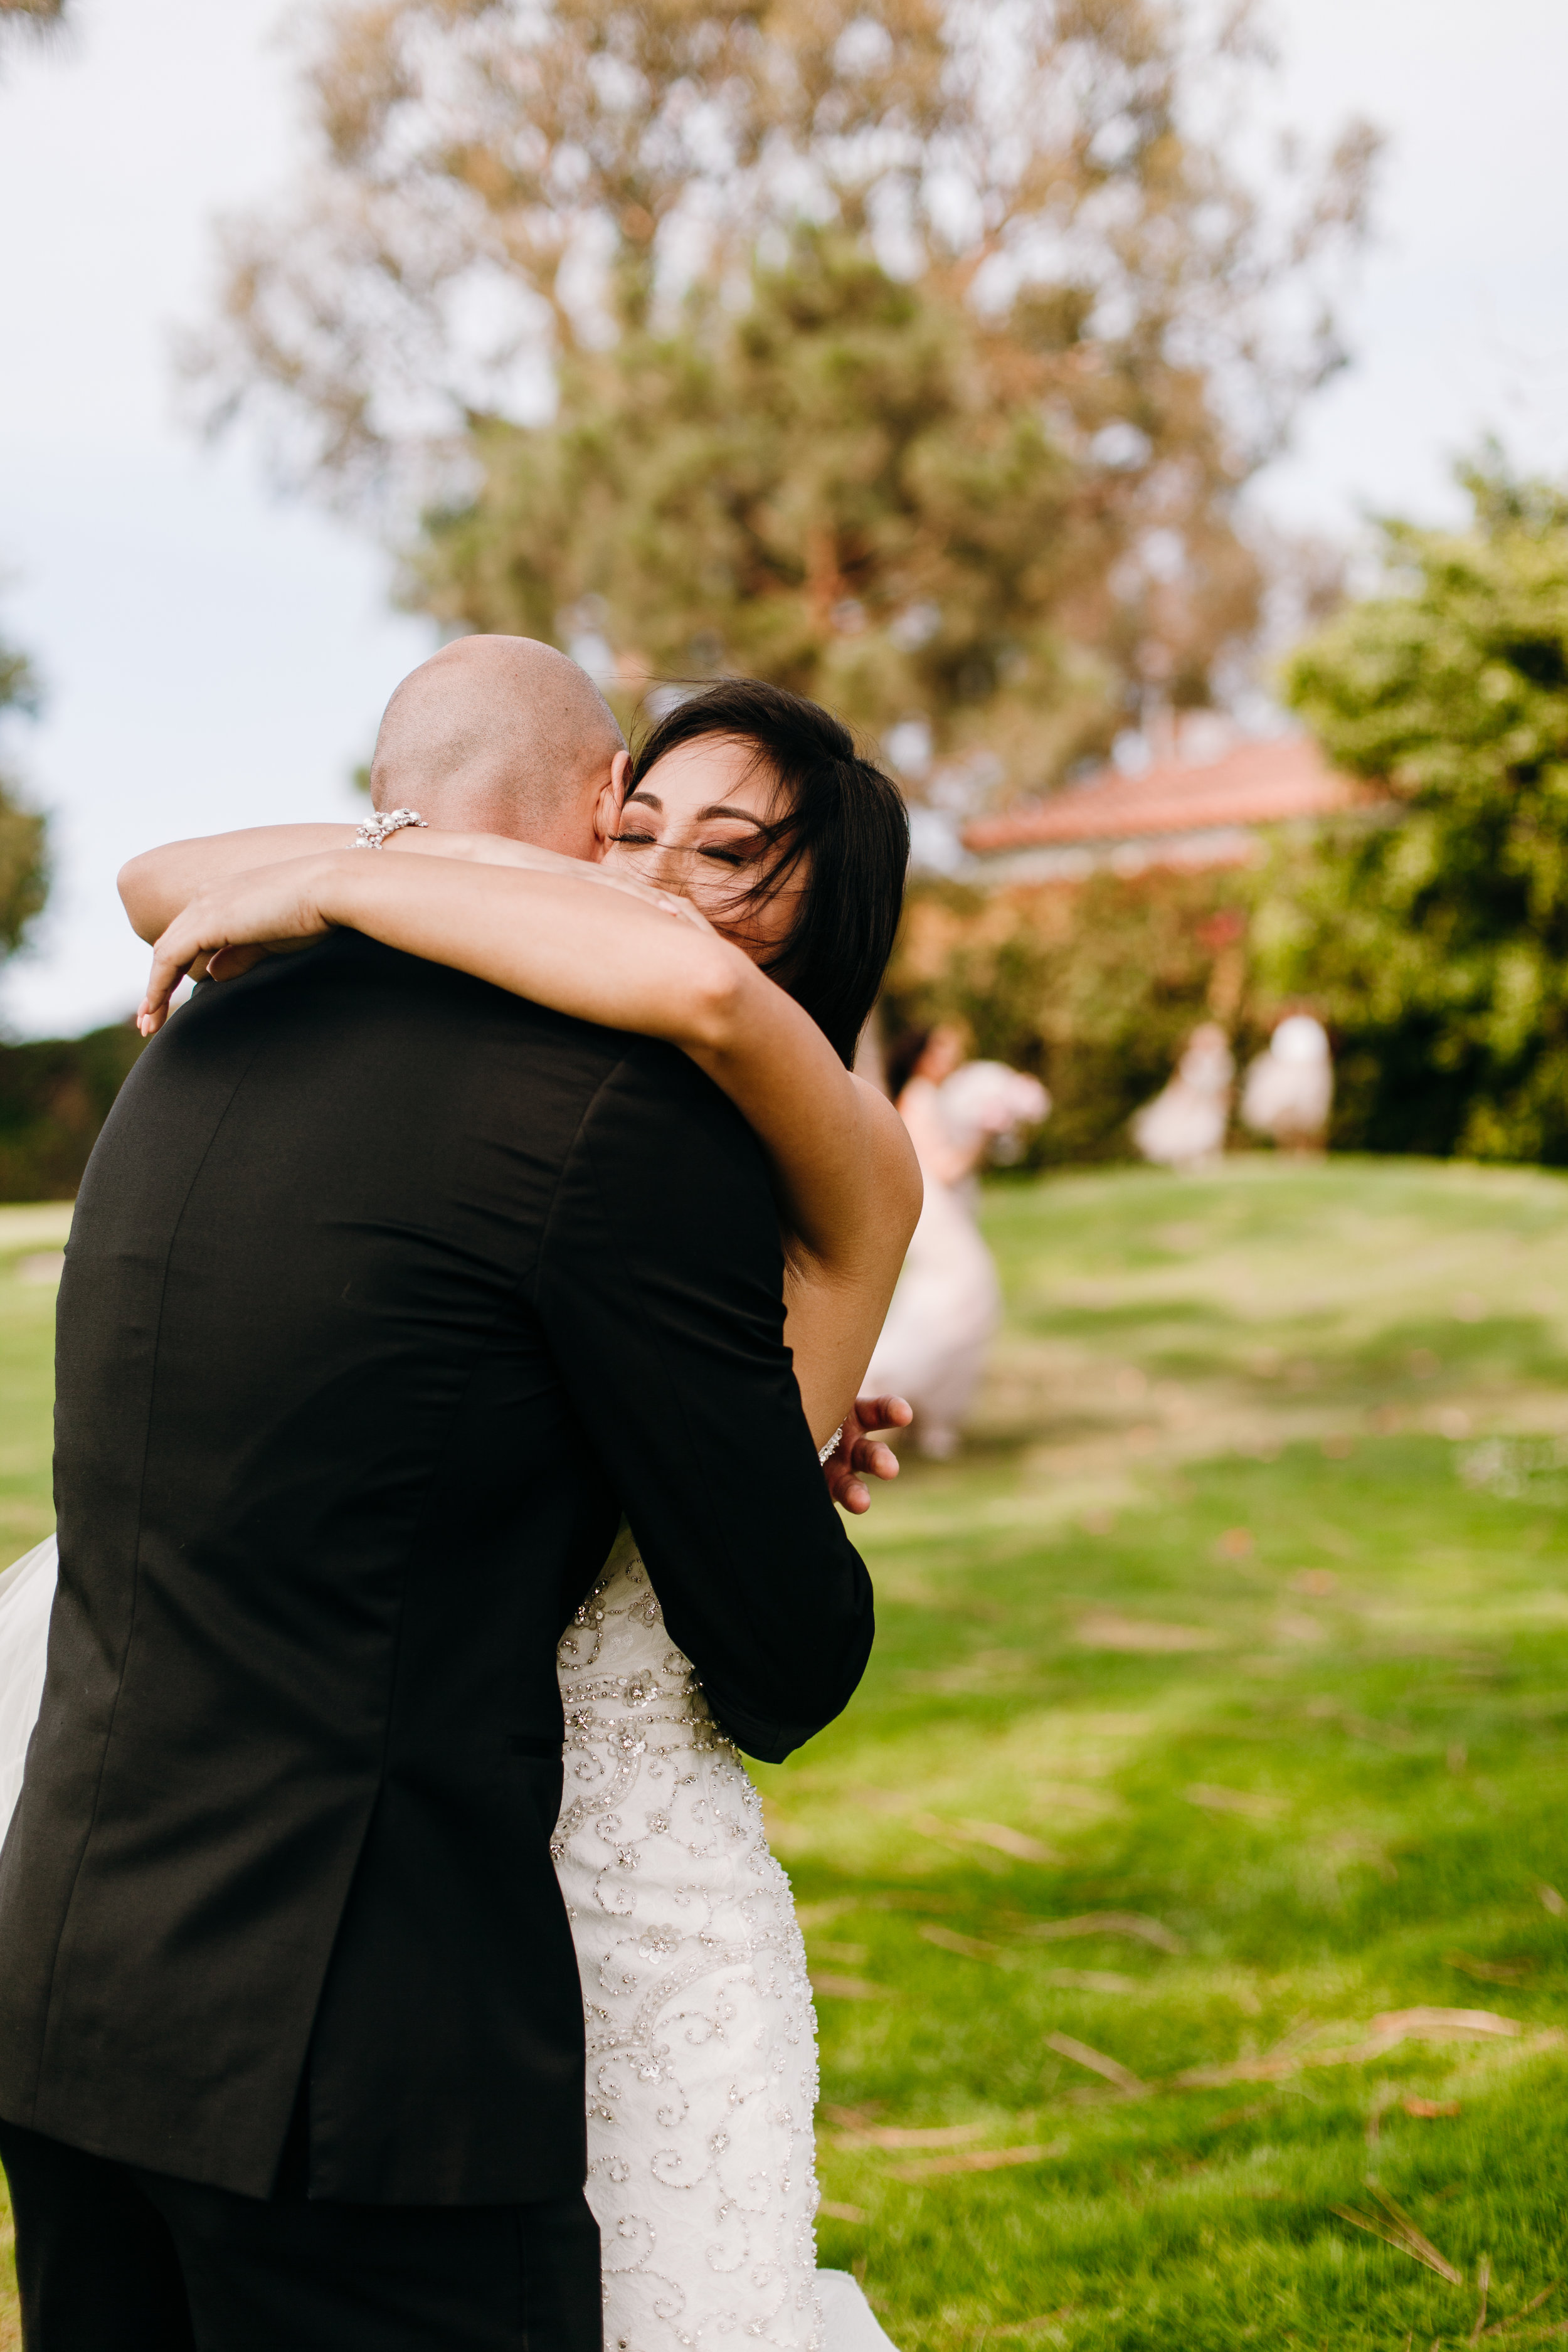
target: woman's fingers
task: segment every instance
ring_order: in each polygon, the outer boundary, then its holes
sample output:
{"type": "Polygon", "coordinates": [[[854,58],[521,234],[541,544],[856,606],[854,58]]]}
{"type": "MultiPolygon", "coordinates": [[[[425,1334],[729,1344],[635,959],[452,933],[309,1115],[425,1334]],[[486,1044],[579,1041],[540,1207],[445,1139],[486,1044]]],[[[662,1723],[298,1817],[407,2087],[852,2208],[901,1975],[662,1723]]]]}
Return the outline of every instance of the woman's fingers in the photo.
{"type": "Polygon", "coordinates": [[[858,1473],[884,1481],[890,1481],[899,1477],[900,1465],[898,1457],[889,1446],[878,1440],[865,1438],[857,1443],[852,1454],[852,1465],[858,1473]]]}
{"type": "Polygon", "coordinates": [[[229,945],[215,950],[207,961],[207,975],[216,982],[225,982],[238,978],[266,958],[284,950],[281,943],[258,943],[229,945]]]}
{"type": "Polygon", "coordinates": [[[854,1416],[861,1431],[867,1434],[883,1429],[900,1429],[908,1426],[913,1420],[913,1409],[904,1398],[895,1395],[858,1397],[854,1409],[854,1416]]]}
{"type": "Polygon", "coordinates": [[[144,1039],[156,1034],[166,1020],[173,993],[203,950],[217,943],[194,940],[185,914],[181,916],[163,932],[154,945],[147,987],[137,1014],[137,1027],[144,1039]]]}
{"type": "Polygon", "coordinates": [[[331,860],[307,858],[248,871],[197,898],[176,917],[155,943],[147,990],[138,1014],[138,1025],[144,1036],[154,1034],[166,1020],[172,995],[187,971],[204,956],[215,979],[235,978],[264,954],[306,946],[331,928],[317,904],[318,887],[331,860]]]}
{"type": "Polygon", "coordinates": [[[843,1425],[840,1444],[824,1466],[830,1496],[846,1511],[858,1516],[868,1510],[872,1497],[865,1480],[892,1481],[900,1475],[900,1462],[891,1448],[871,1434],[878,1430],[906,1427],[913,1419],[912,1410],[905,1399],[890,1396],[858,1398],[843,1425]]]}
{"type": "Polygon", "coordinates": [[[863,1514],[870,1507],[870,1492],[848,1461],[842,1458],[842,1448],[825,1466],[825,1474],[831,1498],[842,1508],[854,1515],[863,1514]]]}

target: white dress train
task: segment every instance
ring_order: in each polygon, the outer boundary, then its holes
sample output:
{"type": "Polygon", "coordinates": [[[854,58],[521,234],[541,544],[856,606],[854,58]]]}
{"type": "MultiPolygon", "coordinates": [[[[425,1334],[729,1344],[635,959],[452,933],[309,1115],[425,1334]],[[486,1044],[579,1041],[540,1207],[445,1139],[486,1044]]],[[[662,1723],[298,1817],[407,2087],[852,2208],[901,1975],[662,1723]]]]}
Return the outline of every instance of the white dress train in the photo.
{"type": "Polygon", "coordinates": [[[44,1686],[48,1622],[55,1591],[57,1554],[54,1537],[48,1538],[0,1574],[0,1838],[7,1827],[21,1788],[26,1749],[40,1706],[44,1686]]]}
{"type": "MultiPolygon", "coordinates": [[[[816,2266],[813,2118],[817,2084],[815,2022],[803,1942],[787,1879],[767,1846],[760,1801],[737,1752],[715,1727],[689,1663],[669,1640],[644,1565],[625,1530],[557,1654],[566,1725],[563,1805],[552,1846],[584,1980],[587,2050],[588,2198],[602,2232],[605,2352],[716,2352],[737,2337],[783,2352],[894,2352],[854,2278],[816,2266]]],[[[57,1554],[52,1537],[0,1574],[0,1836],[10,1820],[41,1697],[57,1554]]]]}
{"type": "Polygon", "coordinates": [[[1049,1114],[1050,1097],[1037,1080],[994,1062],[963,1064],[939,1086],[914,1078],[899,1099],[921,1162],[925,1190],[921,1213],[864,1384],[866,1394],[900,1394],[915,1408],[914,1440],[924,1454],[945,1459],[958,1449],[960,1429],[984,1373],[988,1349],[1002,1316],[1002,1294],[995,1265],[977,1225],[978,1187],[973,1175],[955,1176],[950,1164],[955,1158],[971,1170],[987,1149],[1002,1160],[1016,1155],[1018,1129],[1040,1124],[1049,1114]]]}

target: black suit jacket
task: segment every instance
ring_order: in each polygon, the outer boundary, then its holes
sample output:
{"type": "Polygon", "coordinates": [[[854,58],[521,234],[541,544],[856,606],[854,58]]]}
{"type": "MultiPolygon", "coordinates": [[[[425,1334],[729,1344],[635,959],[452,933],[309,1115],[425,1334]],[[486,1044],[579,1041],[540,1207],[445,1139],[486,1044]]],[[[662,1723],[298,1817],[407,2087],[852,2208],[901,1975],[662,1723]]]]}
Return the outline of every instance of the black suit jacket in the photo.
{"type": "Polygon", "coordinates": [[[574,1950],[548,1849],[562,1790],[555,1643],[627,1510],[674,1639],[694,1662],[721,1723],[752,1754],[779,1759],[841,1710],[862,1673],[873,1630],[868,1580],[826,1496],[782,1336],[780,1238],[761,1150],[731,1105],[672,1049],[579,1024],[346,934],[320,948],[197,995],[141,1057],[96,1148],[78,1202],[59,1300],[56,1477],[60,1565],[43,1708],[0,1867],[0,2115],[84,2149],[256,2196],[268,2193],[300,2084],[307,2085],[311,2195],[370,2202],[480,2203],[560,2195],[584,2176],[583,2015],[574,1950]]]}

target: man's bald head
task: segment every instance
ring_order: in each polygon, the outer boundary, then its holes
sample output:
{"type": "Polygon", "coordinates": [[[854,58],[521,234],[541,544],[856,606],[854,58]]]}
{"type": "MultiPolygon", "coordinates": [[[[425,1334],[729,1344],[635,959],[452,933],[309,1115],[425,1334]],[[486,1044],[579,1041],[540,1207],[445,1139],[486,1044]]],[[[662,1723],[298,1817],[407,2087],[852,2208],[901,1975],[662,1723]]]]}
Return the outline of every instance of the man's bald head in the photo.
{"type": "Polygon", "coordinates": [[[457,639],[412,672],[395,691],[383,718],[371,768],[371,794],[377,810],[406,803],[440,828],[497,833],[581,856],[593,855],[592,810],[625,739],[606,701],[582,668],[553,647],[524,636],[477,635],[457,639]]]}

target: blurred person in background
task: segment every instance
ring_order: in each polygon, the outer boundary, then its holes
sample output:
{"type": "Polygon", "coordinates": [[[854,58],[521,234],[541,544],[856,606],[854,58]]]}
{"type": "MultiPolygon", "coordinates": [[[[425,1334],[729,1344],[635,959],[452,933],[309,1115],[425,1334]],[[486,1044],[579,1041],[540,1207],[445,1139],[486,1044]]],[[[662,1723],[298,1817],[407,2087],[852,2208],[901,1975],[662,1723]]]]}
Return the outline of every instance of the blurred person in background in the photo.
{"type": "Polygon", "coordinates": [[[1333,1093],[1332,1060],[1327,1032],[1312,1015],[1297,1012],[1278,1023],[1268,1049],[1248,1066],[1240,1105],[1241,1120],[1254,1132],[1271,1139],[1281,1150],[1318,1154],[1323,1150],[1333,1093]]]}
{"type": "Polygon", "coordinates": [[[1172,1078],[1161,1092],[1134,1115],[1131,1124],[1135,1145],[1146,1161],[1180,1170],[1196,1169],[1216,1159],[1223,1150],[1228,1123],[1235,1064],[1226,1033],[1216,1022],[1204,1022],[1194,1030],[1172,1078]]]}
{"type": "Polygon", "coordinates": [[[944,1024],[900,1037],[887,1058],[889,1084],[914,1145],[926,1189],[921,1213],[868,1377],[913,1405],[915,1443],[928,1457],[949,1459],[957,1448],[960,1428],[984,1370],[987,1348],[1001,1318],[1001,1291],[993,1258],[977,1227],[978,1171],[987,1158],[1016,1159],[1022,1129],[1040,1124],[1049,1114],[1050,1098],[1038,1081],[996,1062],[965,1060],[967,1040],[960,1027],[944,1024]]]}

